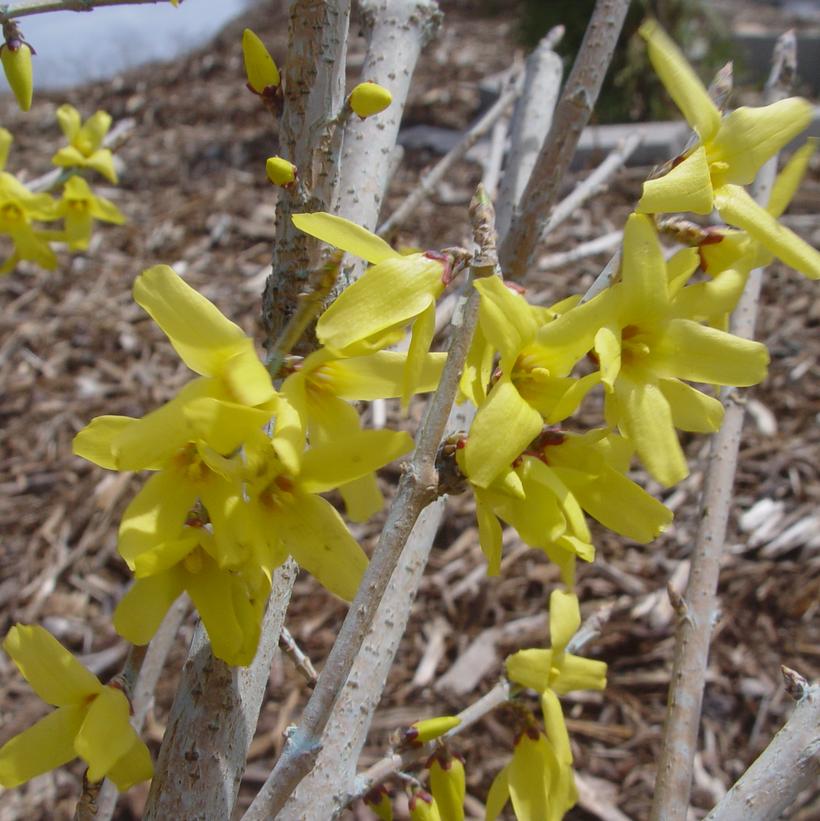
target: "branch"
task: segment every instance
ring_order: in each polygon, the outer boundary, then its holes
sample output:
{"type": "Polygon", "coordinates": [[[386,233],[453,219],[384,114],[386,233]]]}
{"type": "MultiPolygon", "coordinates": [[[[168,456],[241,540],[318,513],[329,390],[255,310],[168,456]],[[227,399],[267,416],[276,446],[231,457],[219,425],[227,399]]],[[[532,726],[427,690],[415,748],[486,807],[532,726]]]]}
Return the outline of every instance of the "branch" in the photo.
{"type": "Polygon", "coordinates": [[[231,667],[213,657],[202,624],[197,628],[169,718],[143,818],[147,821],[161,821],[165,819],[230,818],[236,799],[248,749],[253,737],[261,704],[267,688],[271,663],[297,571],[296,565],[289,560],[274,573],[272,591],[261,629],[263,639],[251,665],[245,668],[231,667]]]}
{"type": "MultiPolygon", "coordinates": [[[[671,684],[651,817],[652,821],[685,821],[689,805],[694,757],[696,752],[709,648],[715,614],[720,561],[724,543],[743,423],[744,405],[733,400],[734,390],[722,393],[726,410],[723,425],[713,438],[705,477],[698,531],[691,557],[691,568],[685,598],[677,602],[678,618],[671,684]]],[[[732,333],[747,338],[753,337],[764,268],[757,268],[751,272],[745,289],[732,320],[732,333]]],[[[778,157],[774,157],[760,169],[754,192],[757,202],[767,202],[776,172],[778,157]]],[[[775,63],[768,86],[770,100],[785,95],[779,88],[784,71],[782,59],[775,63]]]]}
{"type": "Polygon", "coordinates": [[[171,0],[25,0],[16,5],[0,7],[0,25],[9,19],[56,11],[90,12],[99,7],[126,5],[169,3],[171,0]]]}
{"type": "MultiPolygon", "coordinates": [[[[447,358],[437,391],[430,400],[416,438],[416,448],[410,464],[405,467],[387,519],[367,570],[296,731],[289,737],[279,760],[244,817],[244,821],[260,821],[277,815],[318,758],[325,730],[337,699],[343,689],[384,598],[403,551],[422,511],[438,496],[436,458],[457,390],[458,384],[477,320],[479,299],[478,291],[471,289],[462,310],[456,314],[447,358]]],[[[408,602],[400,612],[408,610],[413,594],[411,590],[408,602]]],[[[376,700],[382,691],[380,686],[376,692],[376,700]]]]}
{"type": "Polygon", "coordinates": [[[809,686],[800,676],[801,694],[793,713],[768,746],[708,815],[704,821],[768,821],[779,817],[792,803],[800,792],[817,784],[820,773],[820,685],[809,686]]]}
{"type": "Polygon", "coordinates": [[[388,235],[407,220],[450,170],[452,166],[463,158],[472,146],[492,128],[521,93],[522,87],[519,74],[512,78],[509,88],[504,90],[492,107],[470,128],[466,131],[459,141],[421,180],[417,186],[398,208],[378,229],[378,234],[383,237],[388,235]]]}
{"type": "Polygon", "coordinates": [[[507,163],[501,183],[498,199],[496,224],[499,235],[503,237],[509,229],[515,211],[518,206],[542,145],[551,127],[554,109],[559,95],[563,70],[562,60],[553,50],[564,35],[564,26],[557,26],[547,33],[527,59],[524,71],[523,91],[516,104],[510,130],[510,144],[507,163]]]}
{"type": "Polygon", "coordinates": [[[588,121],[598,96],[628,9],[629,0],[597,0],[579,52],[558,104],[549,134],[543,145],[521,200],[521,208],[512,221],[510,229],[500,249],[500,261],[506,277],[520,280],[528,266],[544,224],[556,200],[562,179],[570,163],[582,131],[588,121]]]}

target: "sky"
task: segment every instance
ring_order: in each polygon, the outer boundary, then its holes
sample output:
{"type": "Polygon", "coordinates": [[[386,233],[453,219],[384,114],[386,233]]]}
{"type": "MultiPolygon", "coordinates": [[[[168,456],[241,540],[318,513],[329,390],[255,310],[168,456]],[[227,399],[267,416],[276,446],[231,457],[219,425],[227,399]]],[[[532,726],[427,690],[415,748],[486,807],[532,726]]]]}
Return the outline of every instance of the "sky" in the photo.
{"type": "MultiPolygon", "coordinates": [[[[87,13],[63,11],[20,18],[18,22],[25,38],[37,52],[33,63],[35,88],[59,88],[95,79],[110,77],[125,69],[155,60],[169,60],[208,41],[222,26],[240,13],[251,0],[184,0],[177,9],[167,3],[97,8],[87,13]]],[[[0,90],[6,91],[5,83],[0,83],[0,90]]],[[[16,4],[8,2],[10,9],[16,4]]]]}

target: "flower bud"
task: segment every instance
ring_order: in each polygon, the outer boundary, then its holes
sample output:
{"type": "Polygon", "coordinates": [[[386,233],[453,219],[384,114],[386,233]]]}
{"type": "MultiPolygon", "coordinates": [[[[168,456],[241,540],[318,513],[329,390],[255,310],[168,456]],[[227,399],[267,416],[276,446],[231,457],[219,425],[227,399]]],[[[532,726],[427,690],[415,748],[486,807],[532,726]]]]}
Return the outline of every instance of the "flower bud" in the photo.
{"type": "Polygon", "coordinates": [[[421,744],[425,743],[441,736],[460,723],[460,718],[453,716],[441,716],[415,722],[405,730],[403,739],[406,743],[421,744]]]}
{"type": "Polygon", "coordinates": [[[16,38],[9,38],[0,48],[0,58],[9,85],[14,93],[21,110],[28,111],[31,107],[33,91],[32,64],[31,58],[32,50],[28,44],[16,38]]]}
{"type": "Polygon", "coordinates": [[[273,184],[285,187],[289,186],[295,181],[297,174],[296,166],[283,158],[278,156],[267,158],[266,165],[266,170],[268,178],[273,184]]]}
{"type": "Polygon", "coordinates": [[[464,821],[464,800],[466,791],[465,774],[464,766],[460,758],[453,755],[442,746],[432,757],[428,765],[430,773],[429,780],[432,794],[442,816],[450,821],[464,821]]]}
{"type": "Polygon", "coordinates": [[[278,87],[280,83],[280,75],[274,60],[258,36],[251,30],[246,28],[243,33],[242,43],[244,62],[248,83],[251,90],[260,95],[265,93],[266,89],[278,87]]]}
{"type": "Polygon", "coordinates": [[[363,119],[379,113],[387,108],[392,103],[392,96],[386,88],[375,83],[369,82],[364,82],[357,85],[352,91],[349,97],[349,102],[353,111],[363,119]]]}
{"type": "Polygon", "coordinates": [[[442,821],[442,817],[435,800],[432,795],[419,788],[415,788],[410,798],[409,804],[411,821],[442,821]]]}
{"type": "Polygon", "coordinates": [[[368,792],[364,797],[364,802],[377,817],[381,821],[393,821],[393,814],[391,801],[387,789],[382,785],[378,785],[368,792]]]}

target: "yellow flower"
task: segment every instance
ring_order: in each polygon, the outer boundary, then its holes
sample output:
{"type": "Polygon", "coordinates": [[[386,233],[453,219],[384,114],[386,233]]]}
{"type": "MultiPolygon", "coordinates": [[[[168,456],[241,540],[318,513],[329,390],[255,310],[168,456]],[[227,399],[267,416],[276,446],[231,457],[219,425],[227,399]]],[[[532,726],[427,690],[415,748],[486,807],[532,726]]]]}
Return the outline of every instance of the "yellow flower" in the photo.
{"type": "Polygon", "coordinates": [[[403,336],[405,326],[412,323],[412,335],[409,347],[401,397],[404,405],[408,403],[418,384],[435,330],[435,303],[452,276],[450,259],[429,253],[417,253],[404,256],[395,251],[381,238],[350,221],[324,212],[307,214],[293,214],[292,220],[297,228],[331,245],[365,259],[372,264],[362,277],[345,289],[319,319],[316,328],[317,335],[322,344],[338,353],[350,356],[373,352],[395,343],[403,336]]]}
{"type": "Polygon", "coordinates": [[[0,234],[7,234],[12,239],[14,246],[13,254],[0,268],[0,274],[9,273],[20,260],[30,260],[48,270],[54,269],[57,264],[57,259],[43,233],[32,226],[32,220],[50,221],[57,218],[55,201],[47,194],[34,194],[12,175],[3,171],[0,175],[0,234]]]}
{"type": "Polygon", "coordinates": [[[707,215],[715,206],[726,224],[743,229],[782,261],[813,278],[820,278],[820,254],[791,231],[778,223],[775,217],[752,199],[742,186],[752,183],[761,165],[809,125],[813,110],[809,102],[800,98],[788,98],[760,108],[742,107],[723,117],[678,48],[653,19],[641,25],[640,33],[647,42],[650,60],[667,90],[701,140],[670,172],[658,179],[646,182],[637,210],[644,213],[686,211],[707,215]]]}
{"type": "Polygon", "coordinates": [[[261,568],[249,562],[228,570],[221,566],[220,555],[213,536],[204,526],[192,523],[180,529],[176,539],[162,543],[136,556],[133,563],[136,581],[119,603],[113,615],[114,626],[118,633],[132,643],[139,645],[147,644],[153,637],[168,609],[183,591],[187,592],[194,604],[208,634],[214,656],[233,666],[247,666],[255,658],[265,606],[270,589],[270,575],[261,568]]]}
{"type": "Polygon", "coordinates": [[[243,32],[242,43],[243,57],[249,88],[258,95],[268,94],[280,84],[280,74],[275,62],[259,37],[251,30],[247,28],[243,32]]]}
{"type": "Polygon", "coordinates": [[[350,106],[356,114],[363,119],[379,113],[386,109],[392,103],[392,96],[388,90],[379,84],[368,82],[364,82],[357,85],[352,91],[349,97],[350,106]]]}
{"type": "MultiPolygon", "coordinates": [[[[280,455],[291,464],[296,464],[303,448],[306,434],[313,444],[343,440],[361,432],[360,416],[350,402],[355,401],[397,397],[402,393],[407,354],[389,351],[348,358],[337,356],[325,347],[309,355],[304,361],[290,365],[296,369],[285,379],[281,392],[297,415],[290,418],[283,413],[277,417],[277,436],[286,437],[293,442],[293,457],[289,460],[280,447],[280,455]]],[[[339,490],[345,502],[348,515],[353,521],[366,521],[383,506],[383,498],[374,476],[372,472],[348,485],[342,485],[339,490]]],[[[416,392],[435,390],[446,356],[442,353],[429,353],[425,355],[416,392]]]]}
{"type": "Polygon", "coordinates": [[[466,474],[476,486],[486,488],[502,473],[508,471],[511,463],[540,432],[545,422],[552,424],[567,418],[574,412],[588,391],[601,380],[597,373],[578,379],[568,377],[577,359],[566,355],[556,347],[551,349],[537,343],[538,330],[557,314],[529,305],[521,295],[513,292],[497,277],[487,277],[473,283],[481,295],[479,322],[481,338],[490,354],[475,352],[479,362],[462,376],[462,391],[477,403],[478,411],[471,427],[464,455],[466,474]],[[487,396],[473,384],[477,374],[483,380],[486,366],[481,361],[492,362],[492,350],[500,351],[500,360],[495,383],[487,396]]]}
{"type": "Polygon", "coordinates": [[[0,784],[7,788],[15,787],[47,771],[63,765],[78,756],[88,764],[88,781],[96,782],[108,776],[121,791],[152,776],[152,766],[149,752],[129,722],[130,707],[126,695],[116,687],[102,684],[42,627],[18,624],[10,630],[2,645],[38,696],[57,709],[0,748],[0,784]]]}
{"type": "Polygon", "coordinates": [[[549,621],[551,649],[528,649],[519,651],[508,657],[505,663],[508,678],[513,682],[536,691],[541,694],[541,704],[547,736],[555,750],[556,756],[561,763],[572,764],[572,757],[567,730],[558,696],[572,691],[589,689],[600,690],[605,688],[607,665],[603,662],[585,658],[566,652],[567,645],[580,626],[581,620],[577,595],[556,589],[550,594],[549,621]]]}
{"type": "MultiPolygon", "coordinates": [[[[631,214],[625,227],[621,282],[588,303],[577,306],[539,330],[538,340],[544,347],[571,345],[573,356],[593,348],[600,365],[601,379],[606,388],[605,411],[608,425],[619,428],[632,442],[640,458],[652,476],[667,487],[676,483],[689,473],[674,429],[706,433],[718,430],[724,413],[720,402],[688,385],[683,380],[717,385],[750,386],[764,379],[769,358],[765,346],[700,324],[697,318],[704,307],[693,304],[685,287],[670,298],[670,284],[684,282],[697,265],[696,249],[683,249],[666,264],[653,222],[647,215],[631,214]]],[[[716,303],[709,309],[718,312],[724,307],[716,303]]]]}
{"type": "Polygon", "coordinates": [[[12,37],[0,46],[0,59],[8,82],[22,111],[29,111],[31,106],[33,93],[32,56],[32,49],[28,44],[16,37],[12,37]]]}
{"type": "Polygon", "coordinates": [[[113,183],[117,183],[117,175],[114,167],[112,151],[102,147],[104,138],[111,126],[111,116],[101,109],[82,123],[79,111],[69,104],[62,104],[57,111],[57,119],[69,145],[59,150],[52,158],[52,163],[60,167],[74,167],[89,168],[97,171],[113,183]]]}
{"type": "Polygon", "coordinates": [[[54,215],[65,218],[66,239],[71,250],[83,250],[87,249],[91,236],[94,219],[117,224],[123,224],[126,218],[113,203],[106,199],[95,195],[83,177],[73,176],[65,183],[62,200],[57,204],[54,215]]]}

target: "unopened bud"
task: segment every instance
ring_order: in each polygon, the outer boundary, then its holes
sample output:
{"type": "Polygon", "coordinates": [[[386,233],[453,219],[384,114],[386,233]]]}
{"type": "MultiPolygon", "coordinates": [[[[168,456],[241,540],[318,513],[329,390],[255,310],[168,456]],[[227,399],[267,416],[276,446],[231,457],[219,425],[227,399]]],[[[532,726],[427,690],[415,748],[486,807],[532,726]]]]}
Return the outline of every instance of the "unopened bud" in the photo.
{"type": "Polygon", "coordinates": [[[296,166],[278,155],[267,159],[266,164],[266,170],[268,178],[273,184],[285,187],[289,186],[295,181],[297,174],[296,166]]]}
{"type": "Polygon", "coordinates": [[[33,92],[32,57],[32,50],[28,44],[16,38],[9,38],[0,48],[0,58],[9,85],[14,93],[21,110],[28,111],[31,107],[33,92]]]}
{"type": "Polygon", "coordinates": [[[411,821],[443,821],[435,799],[427,792],[419,788],[415,788],[412,793],[409,803],[410,815],[411,821]]]}
{"type": "Polygon", "coordinates": [[[379,113],[387,108],[392,103],[392,96],[388,90],[379,84],[368,82],[364,82],[356,86],[352,91],[349,98],[350,105],[353,111],[363,119],[379,113]]]}
{"type": "Polygon", "coordinates": [[[442,747],[433,756],[428,764],[430,773],[429,780],[432,794],[443,818],[453,821],[464,821],[464,802],[466,790],[465,770],[462,761],[442,747]]]}
{"type": "Polygon", "coordinates": [[[388,791],[383,785],[379,785],[368,792],[364,797],[364,802],[375,814],[381,821],[393,821],[393,816],[392,805],[388,791]]]}
{"type": "Polygon", "coordinates": [[[403,740],[407,743],[422,744],[437,738],[441,736],[456,726],[461,723],[459,718],[455,716],[441,716],[415,722],[405,730],[403,740]]]}
{"type": "Polygon", "coordinates": [[[249,87],[257,94],[264,94],[266,89],[278,87],[280,83],[280,75],[275,62],[260,38],[251,30],[246,28],[243,33],[242,43],[244,62],[249,87]]]}

